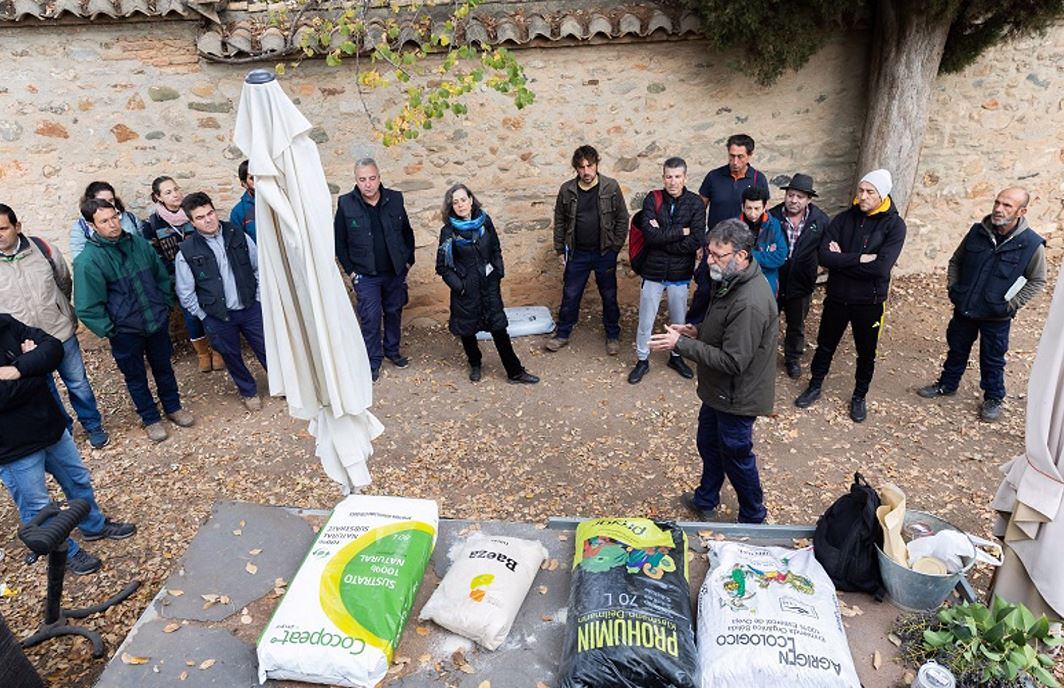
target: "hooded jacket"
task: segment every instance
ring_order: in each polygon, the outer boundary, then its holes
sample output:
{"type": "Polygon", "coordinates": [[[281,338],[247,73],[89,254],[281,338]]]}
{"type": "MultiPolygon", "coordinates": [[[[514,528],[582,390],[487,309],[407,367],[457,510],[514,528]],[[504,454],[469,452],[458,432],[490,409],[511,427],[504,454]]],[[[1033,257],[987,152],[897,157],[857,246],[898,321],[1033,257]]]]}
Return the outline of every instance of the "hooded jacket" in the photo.
{"type": "Polygon", "coordinates": [[[18,380],[0,380],[0,464],[9,463],[52,445],[59,440],[66,427],[58,406],[49,388],[50,375],[58,366],[63,356],[62,343],[42,330],[28,326],[8,314],[0,314],[0,367],[13,366],[19,370],[20,376],[18,380]],[[33,350],[23,353],[20,344],[28,338],[37,345],[33,350]]]}
{"type": "Polygon", "coordinates": [[[83,251],[74,262],[74,304],[76,316],[98,337],[110,337],[120,332],[145,336],[154,333],[166,324],[170,310],[175,302],[172,278],[156,251],[144,238],[123,232],[116,240],[105,239],[94,231],[83,251]]]}
{"type": "Polygon", "coordinates": [[[741,416],[770,415],[774,403],[775,361],[778,330],[778,312],[775,297],[755,260],[750,265],[726,283],[713,282],[705,318],[698,327],[698,339],[681,337],[675,348],[676,353],[697,363],[698,380],[697,393],[702,402],[715,410],[741,416]]]}
{"type": "Polygon", "coordinates": [[[1026,218],[1021,217],[1016,227],[1004,237],[998,234],[987,216],[979,223],[973,225],[950,259],[947,276],[949,298],[959,312],[966,317],[974,319],[1003,320],[1013,317],[1018,310],[1046,286],[1045,240],[1028,226],[1026,218]],[[1010,291],[1023,278],[1023,282],[1013,295],[1010,291]]]}
{"type": "MultiPolygon", "coordinates": [[[[795,246],[788,248],[790,255],[786,262],[779,270],[779,279],[778,298],[783,299],[793,299],[807,297],[811,295],[815,287],[819,263],[818,254],[821,237],[830,223],[828,217],[816,204],[809,203],[805,224],[795,246]]],[[[785,240],[788,236],[786,228],[785,208],[782,202],[769,210],[769,214],[776,217],[783,229],[785,240]]]]}
{"type": "Polygon", "coordinates": [[[819,248],[819,263],[829,270],[826,291],[826,298],[842,304],[879,304],[885,302],[889,291],[891,271],[900,255],[906,237],[906,224],[897,211],[889,195],[878,207],[868,214],[862,212],[856,202],[833,219],[822,236],[819,248]],[[860,263],[862,254],[873,254],[877,257],[870,262],[860,263]],[[839,243],[840,252],[831,251],[829,247],[832,241],[839,243]]]}
{"type": "Polygon", "coordinates": [[[774,294],[778,294],[778,273],[781,266],[786,262],[788,249],[786,240],[780,222],[773,216],[763,212],[756,227],[751,226],[751,223],[742,218],[753,232],[756,228],[755,245],[751,255],[759,265],[774,294]]]}

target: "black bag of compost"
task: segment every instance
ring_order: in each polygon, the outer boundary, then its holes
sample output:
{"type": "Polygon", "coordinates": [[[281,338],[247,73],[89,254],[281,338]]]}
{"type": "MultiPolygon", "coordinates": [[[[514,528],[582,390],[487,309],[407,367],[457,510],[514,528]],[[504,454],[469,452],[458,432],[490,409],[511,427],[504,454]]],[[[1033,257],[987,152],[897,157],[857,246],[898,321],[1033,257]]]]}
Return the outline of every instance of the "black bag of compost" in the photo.
{"type": "Polygon", "coordinates": [[[577,528],[561,678],[561,688],[697,688],[697,658],[689,589],[686,534],[676,525],[643,518],[609,518],[584,521],[577,528]]]}

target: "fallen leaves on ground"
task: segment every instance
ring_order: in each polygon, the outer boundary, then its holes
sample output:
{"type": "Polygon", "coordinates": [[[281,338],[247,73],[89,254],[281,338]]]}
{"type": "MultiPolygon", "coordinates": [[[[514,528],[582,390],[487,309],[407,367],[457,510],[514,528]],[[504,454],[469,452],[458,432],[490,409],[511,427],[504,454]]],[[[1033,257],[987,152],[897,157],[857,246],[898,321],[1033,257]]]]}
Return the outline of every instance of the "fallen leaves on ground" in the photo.
{"type": "MultiPolygon", "coordinates": [[[[677,497],[697,484],[701,467],[694,441],[699,403],[694,382],[679,379],[656,354],[646,379],[634,388],[625,382],[632,356],[607,357],[602,349],[600,314],[589,298],[569,347],[553,355],[542,352],[542,336],[513,340],[524,366],[543,379],[539,386],[508,385],[491,342],[483,342],[484,380],[470,384],[460,344],[441,327],[408,329],[402,342],[412,364],[402,371],[386,366],[374,390],[373,413],[386,425],[369,466],[375,482],[366,492],[438,500],[441,517],[520,521],[544,528],[547,517],[639,515],[662,519],[690,520],[677,497]]],[[[945,352],[944,333],[950,314],[941,273],[895,279],[877,359],[867,422],[855,426],[846,415],[855,361],[851,338],[845,337],[836,355],[820,401],[805,410],[791,404],[808,380],[791,381],[780,371],[776,381],[776,415],[756,422],[753,439],[771,523],[811,524],[849,485],[857,469],[875,485],[893,481],[906,491],[910,507],[931,511],[970,532],[988,536],[995,515],[988,505],[1000,479],[997,466],[1023,450],[1025,387],[1050,298],[1040,295],[1013,324],[1006,377],[1009,394],[1003,419],[995,424],[978,423],[978,366],[974,358],[956,396],[928,401],[915,396],[914,388],[936,379],[945,352]]],[[[110,447],[91,452],[79,428],[74,435],[93,477],[97,500],[108,517],[137,521],[138,533],[128,540],[90,543],[87,549],[104,560],[103,570],[89,578],[67,578],[64,603],[70,607],[94,605],[138,577],[143,585],[131,599],[92,619],[112,654],[171,573],[217,499],[329,510],[341,497],[340,490],[322,471],[304,422],[289,417],[283,400],[266,398],[261,412],[248,415],[225,372],[199,374],[188,342],[176,340],[175,367],[183,403],[197,416],[194,427],[174,429],[169,440],[154,446],[144,436],[105,342],[86,336],[82,340],[87,370],[112,439],[110,447]]],[[[42,675],[61,676],[64,688],[90,688],[108,659],[94,660],[85,642],[60,638],[27,650],[42,675]]],[[[4,601],[5,620],[20,634],[36,629],[47,583],[43,566],[5,566],[1,582],[21,593],[4,601]]],[[[0,546],[12,561],[23,550],[15,535],[19,519],[10,499],[0,499],[0,546]]],[[[737,506],[733,490],[725,486],[719,515],[734,520],[737,506]]],[[[822,295],[819,290],[805,328],[813,345],[822,295]]],[[[626,344],[630,344],[636,309],[627,306],[621,319],[626,344]]],[[[247,523],[231,523],[223,531],[250,540],[247,523]]],[[[275,580],[272,597],[282,597],[288,582],[275,580]]],[[[243,556],[259,543],[249,542],[232,553],[243,556]]],[[[979,572],[974,584],[985,589],[989,575],[979,572]]],[[[248,363],[262,380],[257,362],[248,363]]]]}

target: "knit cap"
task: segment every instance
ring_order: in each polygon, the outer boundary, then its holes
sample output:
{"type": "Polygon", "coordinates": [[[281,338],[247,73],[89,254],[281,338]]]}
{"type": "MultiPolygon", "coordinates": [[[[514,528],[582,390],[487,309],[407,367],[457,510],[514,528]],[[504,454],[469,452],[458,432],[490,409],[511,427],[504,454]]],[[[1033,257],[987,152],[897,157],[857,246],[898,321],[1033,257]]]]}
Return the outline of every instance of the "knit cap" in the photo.
{"type": "Polygon", "coordinates": [[[891,173],[885,169],[877,169],[867,173],[860,181],[870,183],[877,191],[881,197],[885,199],[890,194],[893,185],[891,173]]]}

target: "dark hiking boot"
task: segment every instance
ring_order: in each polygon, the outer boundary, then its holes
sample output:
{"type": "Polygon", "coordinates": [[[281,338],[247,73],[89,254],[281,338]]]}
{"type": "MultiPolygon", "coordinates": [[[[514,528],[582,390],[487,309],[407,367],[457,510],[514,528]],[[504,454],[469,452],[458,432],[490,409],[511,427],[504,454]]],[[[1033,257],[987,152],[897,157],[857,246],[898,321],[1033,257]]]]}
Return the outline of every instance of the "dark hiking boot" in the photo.
{"type": "Polygon", "coordinates": [[[681,356],[673,354],[671,355],[667,366],[677,372],[682,377],[686,379],[691,379],[694,377],[694,373],[681,356]]]}
{"type": "Polygon", "coordinates": [[[822,389],[820,384],[810,383],[808,387],[795,399],[794,403],[797,408],[806,408],[810,406],[820,398],[822,389]]]}
{"type": "Polygon", "coordinates": [[[980,412],[980,419],[985,422],[995,422],[1000,419],[1003,409],[1003,400],[999,399],[986,399],[982,404],[980,412]]]}
{"type": "Polygon", "coordinates": [[[84,548],[79,548],[75,555],[68,557],[66,564],[67,570],[76,575],[85,575],[95,573],[101,568],[102,564],[101,560],[87,552],[84,548]]]}
{"type": "Polygon", "coordinates": [[[717,520],[717,508],[707,510],[700,507],[695,503],[694,496],[694,492],[686,492],[681,495],[681,501],[684,506],[702,521],[713,521],[717,520]]]}
{"type": "Polygon", "coordinates": [[[103,539],[120,540],[131,537],[136,531],[136,525],[129,523],[124,523],[115,521],[106,517],[103,529],[97,533],[90,534],[82,531],[82,539],[86,541],[95,541],[103,539]]]}
{"type": "Polygon", "coordinates": [[[802,373],[801,366],[796,360],[785,360],[785,370],[788,377],[792,379],[799,379],[802,373]]]}
{"type": "Polygon", "coordinates": [[[917,394],[921,397],[927,399],[945,396],[951,396],[955,394],[957,390],[946,390],[940,383],[936,382],[936,383],[923,387],[917,390],[917,394]]]}
{"type": "Polygon", "coordinates": [[[643,378],[649,369],[649,365],[648,361],[642,360],[637,362],[633,369],[629,373],[627,380],[629,384],[638,384],[643,378]]]}
{"type": "Polygon", "coordinates": [[[849,415],[852,421],[856,423],[862,423],[867,417],[867,405],[864,397],[857,396],[853,396],[850,402],[849,415]]]}

